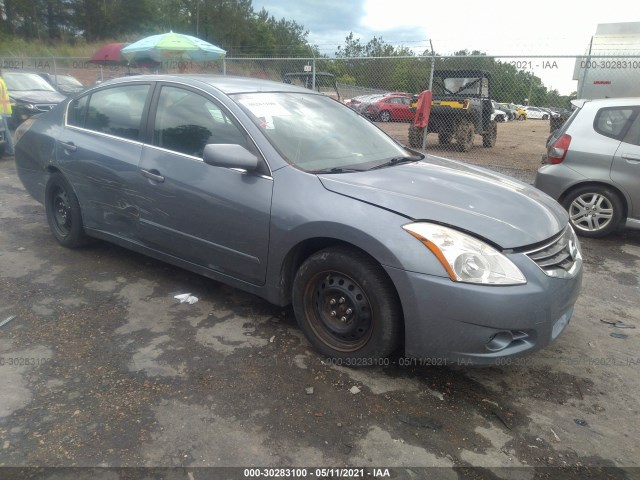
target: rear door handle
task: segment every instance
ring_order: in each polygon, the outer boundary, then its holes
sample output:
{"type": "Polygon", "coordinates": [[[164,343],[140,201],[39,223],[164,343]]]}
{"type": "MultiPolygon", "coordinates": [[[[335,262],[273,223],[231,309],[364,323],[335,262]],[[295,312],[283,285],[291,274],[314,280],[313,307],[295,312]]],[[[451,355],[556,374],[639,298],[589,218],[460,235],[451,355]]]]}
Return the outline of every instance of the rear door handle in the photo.
{"type": "Polygon", "coordinates": [[[161,183],[165,181],[165,177],[161,175],[160,175],[158,171],[154,169],[150,171],[143,169],[141,169],[141,174],[146,177],[150,179],[159,183],[161,183]]]}
{"type": "Polygon", "coordinates": [[[627,163],[634,164],[640,164],[640,155],[628,153],[623,153],[622,152],[621,157],[627,161],[627,163]]]}
{"type": "Polygon", "coordinates": [[[60,144],[63,148],[64,149],[68,151],[73,152],[77,151],[77,148],[73,142],[60,142],[60,144]]]}

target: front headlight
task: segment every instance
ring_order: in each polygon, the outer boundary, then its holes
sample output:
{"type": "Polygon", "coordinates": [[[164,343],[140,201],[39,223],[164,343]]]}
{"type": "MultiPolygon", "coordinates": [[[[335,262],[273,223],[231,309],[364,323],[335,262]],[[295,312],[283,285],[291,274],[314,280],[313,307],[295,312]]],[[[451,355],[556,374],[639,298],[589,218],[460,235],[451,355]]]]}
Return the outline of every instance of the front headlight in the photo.
{"type": "Polygon", "coordinates": [[[403,228],[430,249],[443,266],[452,280],[460,282],[493,285],[514,285],[526,283],[526,279],[520,270],[507,258],[488,244],[462,232],[440,225],[423,222],[404,224],[403,228]]]}

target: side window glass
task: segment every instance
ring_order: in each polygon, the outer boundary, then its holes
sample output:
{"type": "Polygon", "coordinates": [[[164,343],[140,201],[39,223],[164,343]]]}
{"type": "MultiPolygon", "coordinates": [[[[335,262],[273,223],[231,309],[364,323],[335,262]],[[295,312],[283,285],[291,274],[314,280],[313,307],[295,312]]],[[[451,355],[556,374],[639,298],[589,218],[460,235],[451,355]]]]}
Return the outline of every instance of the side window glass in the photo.
{"type": "Polygon", "coordinates": [[[627,143],[640,146],[640,114],[638,114],[635,119],[635,120],[628,131],[623,140],[626,144],[627,143]]]}
{"type": "Polygon", "coordinates": [[[632,108],[602,108],[596,115],[594,123],[594,127],[597,132],[608,137],[619,139],[622,132],[633,112],[632,108]]]}
{"type": "Polygon", "coordinates": [[[109,134],[124,138],[135,140],[139,139],[141,119],[146,99],[149,89],[149,85],[126,85],[128,86],[115,87],[97,91],[91,95],[85,124],[85,128],[95,131],[109,134]]]}
{"type": "Polygon", "coordinates": [[[219,106],[203,96],[178,87],[164,86],[161,90],[159,97],[154,127],[153,144],[159,147],[185,154],[202,158],[205,145],[210,144],[238,144],[248,149],[247,140],[244,133],[237,127],[219,106]]]}
{"type": "Polygon", "coordinates": [[[89,96],[84,96],[74,100],[69,104],[67,112],[67,124],[70,125],[80,127],[84,127],[84,125],[87,109],[89,96]]]}

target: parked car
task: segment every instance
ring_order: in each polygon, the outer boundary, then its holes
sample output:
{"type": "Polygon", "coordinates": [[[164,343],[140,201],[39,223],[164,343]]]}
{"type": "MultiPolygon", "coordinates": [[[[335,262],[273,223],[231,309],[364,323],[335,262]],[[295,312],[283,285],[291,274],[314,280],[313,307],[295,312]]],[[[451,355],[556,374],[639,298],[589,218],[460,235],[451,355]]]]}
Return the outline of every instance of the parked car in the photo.
{"type": "Polygon", "coordinates": [[[69,96],[82,91],[86,88],[81,82],[74,77],[69,75],[52,74],[45,72],[37,72],[38,75],[44,79],[59,92],[65,95],[69,96]]]}
{"type": "Polygon", "coordinates": [[[559,117],[559,113],[556,113],[553,109],[545,107],[537,107],[541,110],[549,115],[549,118],[559,117]]]}
{"type": "Polygon", "coordinates": [[[384,95],[374,95],[367,98],[360,102],[360,104],[355,109],[365,116],[373,120],[378,120],[383,122],[396,121],[406,121],[413,120],[415,113],[411,108],[411,95],[407,93],[391,93],[384,95]]]}
{"type": "Polygon", "coordinates": [[[300,327],[316,350],[347,365],[371,365],[403,345],[407,355],[486,364],[541,348],[556,338],[568,323],[581,285],[582,263],[579,244],[560,205],[531,186],[475,166],[421,154],[403,146],[349,108],[319,93],[291,85],[239,77],[146,75],[104,82],[18,128],[15,160],[19,177],[30,194],[43,204],[53,236],[64,247],[84,246],[90,237],[106,240],[259,295],[278,305],[291,304],[300,327]]]}
{"type": "Polygon", "coordinates": [[[540,119],[547,120],[550,118],[550,114],[540,108],[532,106],[525,106],[524,109],[527,115],[527,119],[540,119]]]}
{"type": "Polygon", "coordinates": [[[516,120],[522,121],[527,120],[528,116],[527,117],[527,112],[524,107],[520,106],[515,106],[516,112],[516,120]]]}
{"type": "Polygon", "coordinates": [[[553,133],[547,143],[546,165],[540,168],[535,179],[535,186],[559,201],[568,211],[571,223],[578,234],[589,237],[602,237],[612,232],[622,225],[640,228],[640,98],[630,99],[576,100],[572,102],[577,108],[561,128],[553,133]]]}
{"type": "Polygon", "coordinates": [[[12,115],[8,120],[10,128],[16,128],[20,123],[36,114],[51,110],[56,105],[66,99],[66,96],[56,91],[50,84],[35,73],[19,72],[6,70],[1,74],[7,86],[12,106],[12,115]]]}
{"type": "Polygon", "coordinates": [[[509,117],[507,112],[499,108],[498,104],[494,101],[492,100],[493,111],[491,115],[491,121],[495,120],[497,122],[504,122],[508,121],[509,117]]]}
{"type": "Polygon", "coordinates": [[[517,112],[514,105],[505,103],[497,103],[497,108],[507,113],[508,120],[515,120],[517,117],[517,112]]]}
{"type": "Polygon", "coordinates": [[[357,96],[350,99],[345,100],[345,104],[357,111],[361,113],[362,108],[375,99],[376,100],[382,98],[386,94],[378,93],[376,94],[369,94],[357,96]]]}

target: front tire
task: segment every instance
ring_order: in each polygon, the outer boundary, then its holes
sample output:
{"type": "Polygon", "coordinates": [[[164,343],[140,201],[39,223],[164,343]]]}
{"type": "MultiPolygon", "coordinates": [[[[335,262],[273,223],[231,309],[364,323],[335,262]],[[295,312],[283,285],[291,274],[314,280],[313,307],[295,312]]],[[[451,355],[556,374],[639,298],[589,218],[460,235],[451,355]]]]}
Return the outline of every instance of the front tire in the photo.
{"type": "Polygon", "coordinates": [[[382,111],[380,114],[380,118],[382,122],[390,122],[391,120],[391,115],[389,111],[382,111]]]}
{"type": "Polygon", "coordinates": [[[495,146],[497,138],[497,124],[495,121],[491,121],[489,125],[488,131],[483,136],[483,147],[487,148],[491,148],[495,146]]]}
{"type": "Polygon", "coordinates": [[[45,207],[48,224],[53,235],[60,244],[68,248],[75,248],[83,246],[87,244],[89,240],[84,231],[80,207],[76,196],[71,186],[63,175],[56,172],[51,175],[47,183],[45,191],[45,207]]]}
{"type": "Polygon", "coordinates": [[[315,253],[302,263],[295,277],[292,294],[294,312],[299,325],[309,341],[321,354],[331,358],[350,359],[377,359],[387,357],[399,346],[402,332],[402,314],[398,297],[394,287],[381,266],[373,259],[361,251],[344,247],[330,247],[315,253]]]}
{"type": "Polygon", "coordinates": [[[415,148],[422,148],[423,145],[424,135],[426,135],[426,128],[418,128],[411,124],[408,131],[408,138],[410,147],[415,148]]]}
{"type": "Polygon", "coordinates": [[[571,192],[563,201],[563,205],[569,214],[570,222],[577,234],[585,237],[598,238],[605,236],[616,230],[623,216],[623,204],[617,193],[605,187],[596,185],[581,187],[571,192]]]}

